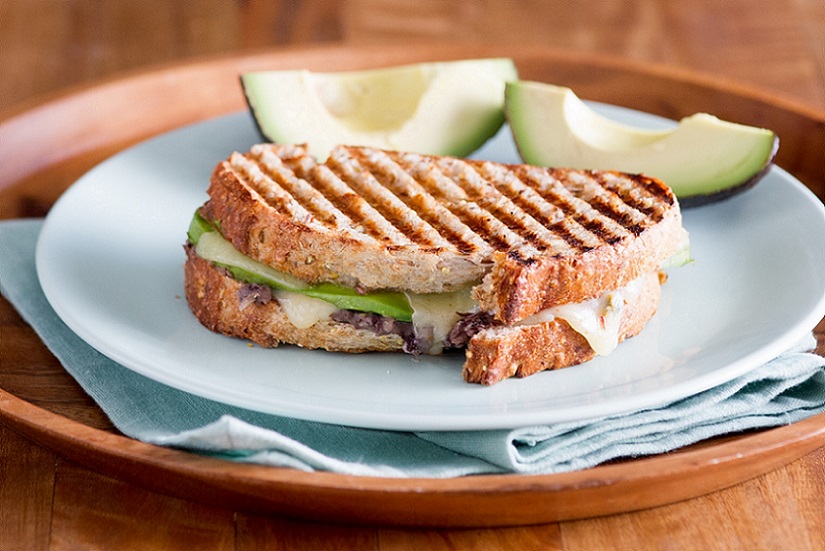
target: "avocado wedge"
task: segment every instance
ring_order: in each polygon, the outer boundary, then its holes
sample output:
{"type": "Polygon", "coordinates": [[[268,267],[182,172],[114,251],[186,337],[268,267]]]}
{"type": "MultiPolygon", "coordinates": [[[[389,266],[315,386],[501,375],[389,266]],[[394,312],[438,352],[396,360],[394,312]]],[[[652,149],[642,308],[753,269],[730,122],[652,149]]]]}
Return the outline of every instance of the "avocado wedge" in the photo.
{"type": "Polygon", "coordinates": [[[277,143],[308,144],[310,153],[321,161],[335,145],[359,145],[429,154],[465,156],[477,149],[497,132],[504,123],[504,83],[518,78],[514,63],[506,57],[417,64],[361,71],[317,73],[304,70],[251,72],[241,75],[241,82],[250,110],[261,133],[266,140],[277,143]]]}
{"type": "Polygon", "coordinates": [[[519,81],[506,84],[505,112],[516,144],[522,159],[529,164],[640,173],[660,179],[673,189],[682,206],[695,206],[723,199],[744,191],[757,183],[769,170],[778,148],[778,138],[773,131],[724,121],[703,112],[682,119],[675,128],[663,130],[649,130],[618,123],[602,116],[581,100],[568,88],[535,82],[519,81]]]}

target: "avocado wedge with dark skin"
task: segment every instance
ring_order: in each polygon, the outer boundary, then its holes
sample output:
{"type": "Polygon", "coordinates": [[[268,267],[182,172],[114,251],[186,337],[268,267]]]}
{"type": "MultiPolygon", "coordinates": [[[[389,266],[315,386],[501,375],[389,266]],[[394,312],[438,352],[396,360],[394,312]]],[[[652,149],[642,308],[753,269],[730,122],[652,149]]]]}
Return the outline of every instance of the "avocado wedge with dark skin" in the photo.
{"type": "Polygon", "coordinates": [[[247,72],[240,76],[243,93],[258,130],[265,140],[276,143],[306,144],[311,155],[323,160],[336,145],[358,145],[439,155],[466,156],[477,149],[498,132],[504,122],[503,103],[505,82],[518,78],[513,60],[506,58],[490,58],[424,63],[354,71],[318,72],[299,70],[247,72]]]}
{"type": "Polygon", "coordinates": [[[524,162],[534,165],[596,170],[614,170],[657,178],[669,186],[684,207],[698,206],[725,199],[750,189],[762,179],[771,167],[779,145],[779,139],[772,130],[724,121],[706,113],[698,113],[682,119],[673,127],[654,129],[638,127],[613,120],[601,114],[580,99],[568,88],[538,82],[516,81],[505,84],[505,112],[519,153],[524,162]]]}

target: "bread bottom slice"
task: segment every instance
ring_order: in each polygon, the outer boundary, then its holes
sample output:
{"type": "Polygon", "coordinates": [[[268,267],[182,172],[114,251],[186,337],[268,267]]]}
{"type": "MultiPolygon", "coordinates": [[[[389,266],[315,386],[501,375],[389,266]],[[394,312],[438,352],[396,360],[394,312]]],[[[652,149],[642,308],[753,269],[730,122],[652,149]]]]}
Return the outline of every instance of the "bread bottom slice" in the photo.
{"type": "MultiPolygon", "coordinates": [[[[314,349],[352,353],[402,351],[404,346],[404,338],[395,334],[379,335],[372,331],[329,319],[319,321],[307,328],[299,328],[293,325],[277,301],[273,300],[263,304],[244,304],[240,297],[244,283],[235,279],[224,270],[199,257],[191,248],[187,248],[187,256],[184,273],[186,299],[194,315],[209,330],[233,337],[247,339],[263,347],[276,347],[283,343],[314,349]]],[[[545,370],[556,369],[586,362],[596,355],[585,338],[562,319],[557,318],[550,321],[524,326],[495,326],[481,331],[471,338],[467,348],[462,375],[467,382],[491,385],[509,377],[523,377],[545,370]]],[[[653,273],[645,277],[639,297],[623,308],[619,325],[619,339],[623,340],[637,334],[655,313],[660,297],[659,274],[653,273]]]]}
{"type": "Polygon", "coordinates": [[[395,334],[379,335],[369,330],[357,328],[350,324],[336,322],[330,319],[320,321],[307,328],[299,328],[293,325],[276,299],[264,304],[243,305],[238,295],[244,284],[211,263],[201,258],[189,248],[184,269],[186,299],[192,312],[203,325],[214,332],[249,340],[263,347],[274,348],[283,343],[314,349],[356,353],[372,351],[401,351],[404,339],[395,334]]]}
{"type": "MultiPolygon", "coordinates": [[[[583,363],[594,358],[596,354],[584,336],[577,332],[564,320],[557,318],[551,321],[530,325],[493,327],[477,333],[469,342],[462,374],[466,381],[490,386],[508,377],[525,377],[542,371],[562,368],[583,363]]],[[[638,334],[657,310],[661,294],[661,274],[654,272],[643,277],[639,295],[621,310],[618,333],[619,342],[638,334]]]]}

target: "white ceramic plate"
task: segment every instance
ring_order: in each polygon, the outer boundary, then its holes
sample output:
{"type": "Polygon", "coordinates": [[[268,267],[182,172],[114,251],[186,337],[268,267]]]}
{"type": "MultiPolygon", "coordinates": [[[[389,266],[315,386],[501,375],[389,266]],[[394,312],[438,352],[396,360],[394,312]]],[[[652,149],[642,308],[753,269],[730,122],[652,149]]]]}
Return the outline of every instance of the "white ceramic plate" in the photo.
{"type": "MultiPolygon", "coordinates": [[[[486,387],[463,383],[460,373],[463,355],[415,359],[402,354],[344,355],[285,346],[270,351],[209,332],[193,318],[183,298],[184,237],[193,211],[205,201],[208,180],[213,166],[235,150],[244,151],[260,139],[246,112],[182,128],[126,150],[96,167],[69,189],[51,210],[37,245],[37,269],[46,297],[67,325],[96,349],[134,371],[178,389],[248,409],[310,420],[380,429],[417,430],[483,430],[587,419],[665,403],[703,390],[741,375],[789,348],[825,315],[825,208],[802,184],[777,167],[756,188],[726,201],[684,212],[685,224],[691,235],[695,264],[672,271],[658,312],[640,335],[622,344],[612,355],[578,366],[486,387]]],[[[507,128],[476,155],[499,161],[518,161],[507,128]]],[[[596,105],[601,112],[627,123],[653,127],[671,124],[655,117],[619,108],[596,105]]]]}

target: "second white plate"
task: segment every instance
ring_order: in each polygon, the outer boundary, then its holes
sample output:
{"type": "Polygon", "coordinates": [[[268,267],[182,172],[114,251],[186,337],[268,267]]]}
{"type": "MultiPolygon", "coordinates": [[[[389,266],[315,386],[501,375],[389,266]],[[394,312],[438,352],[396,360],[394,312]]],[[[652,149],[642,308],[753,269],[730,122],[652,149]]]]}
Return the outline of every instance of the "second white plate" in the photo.
{"type": "MultiPolygon", "coordinates": [[[[671,271],[659,311],[640,335],[622,344],[612,355],[583,365],[518,380],[507,380],[488,389],[461,381],[462,354],[416,360],[403,354],[336,354],[285,346],[271,351],[206,331],[192,316],[183,297],[183,241],[192,212],[204,202],[211,169],[234,150],[244,151],[260,139],[246,112],[176,130],[122,152],[93,169],[64,194],[50,212],[38,243],[37,271],[46,296],[64,322],[88,343],[124,366],[167,385],[225,403],[273,414],[378,429],[407,430],[484,430],[588,419],[676,400],[734,378],[781,353],[812,328],[825,313],[825,208],[801,183],[777,167],[755,189],[723,202],[684,212],[685,224],[691,234],[693,265],[671,271]]],[[[476,156],[507,162],[518,160],[506,128],[476,156]]],[[[597,106],[604,114],[630,124],[661,126],[669,123],[643,113],[607,106],[597,106]]]]}

